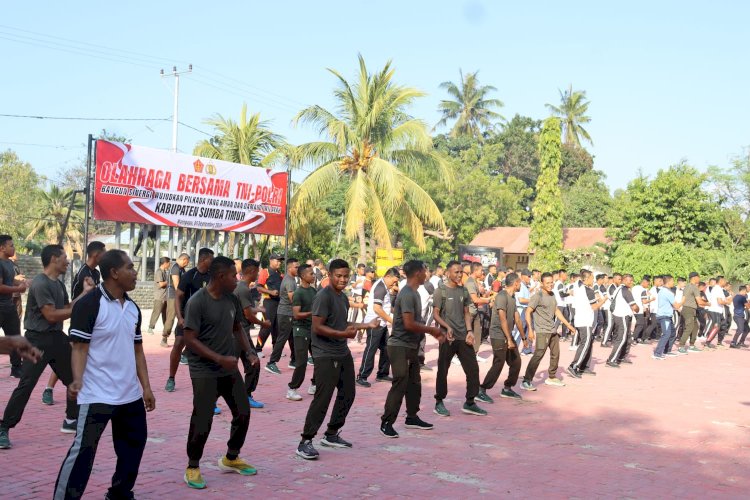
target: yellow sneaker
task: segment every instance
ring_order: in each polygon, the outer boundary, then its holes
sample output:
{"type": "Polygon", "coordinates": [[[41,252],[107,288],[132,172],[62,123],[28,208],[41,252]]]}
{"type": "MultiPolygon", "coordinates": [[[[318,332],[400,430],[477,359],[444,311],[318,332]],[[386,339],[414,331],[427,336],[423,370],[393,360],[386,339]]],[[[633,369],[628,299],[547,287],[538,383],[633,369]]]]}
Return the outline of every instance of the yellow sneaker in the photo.
{"type": "Polygon", "coordinates": [[[199,468],[187,468],[185,472],[184,479],[185,483],[191,488],[198,489],[202,489],[206,488],[206,484],[202,476],[199,468]]]}
{"type": "Polygon", "coordinates": [[[218,464],[219,469],[224,472],[236,472],[242,475],[248,476],[257,474],[257,469],[240,458],[234,460],[230,460],[225,456],[219,459],[218,464]]]}

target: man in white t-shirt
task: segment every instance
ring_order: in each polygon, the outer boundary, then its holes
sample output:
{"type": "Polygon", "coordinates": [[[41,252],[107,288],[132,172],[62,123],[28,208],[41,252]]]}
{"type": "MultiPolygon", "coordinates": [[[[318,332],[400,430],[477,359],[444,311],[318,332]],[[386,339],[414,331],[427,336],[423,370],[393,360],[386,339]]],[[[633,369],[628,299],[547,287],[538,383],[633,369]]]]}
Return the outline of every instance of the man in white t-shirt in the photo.
{"type": "Polygon", "coordinates": [[[367,380],[374,369],[374,362],[375,354],[379,352],[378,370],[376,376],[376,381],[389,381],[393,379],[389,376],[390,364],[387,352],[388,326],[392,324],[391,288],[398,279],[399,273],[397,268],[389,268],[383,277],[375,282],[368,296],[368,303],[367,312],[364,319],[366,324],[376,318],[381,321],[377,328],[368,328],[366,346],[362,356],[361,366],[356,381],[358,385],[365,387],[372,386],[367,380]]]}
{"type": "MultiPolygon", "coordinates": [[[[705,343],[705,347],[710,348],[717,348],[712,343],[720,331],[724,313],[724,306],[731,303],[731,298],[727,300],[723,289],[726,285],[726,279],[722,276],[716,277],[716,285],[707,293],[709,304],[708,308],[709,320],[709,325],[707,325],[707,334],[705,343]]],[[[718,346],[724,347],[720,340],[718,346]]]]}
{"type": "Polygon", "coordinates": [[[578,331],[579,343],[576,354],[567,370],[570,375],[576,378],[581,378],[586,371],[592,353],[593,335],[593,330],[595,319],[595,313],[605,302],[606,298],[602,296],[598,299],[593,288],[594,278],[592,271],[583,269],[580,275],[582,283],[576,290],[574,297],[576,312],[574,319],[574,325],[578,331]]]}
{"type": "Polygon", "coordinates": [[[635,324],[633,335],[633,341],[638,344],[646,342],[651,342],[645,337],[646,327],[646,308],[649,303],[649,287],[650,283],[648,276],[644,276],[639,284],[634,286],[632,289],[632,294],[638,308],[638,310],[634,312],[635,324]]]}
{"type": "Polygon", "coordinates": [[[613,346],[611,354],[607,361],[606,366],[614,368],[619,368],[622,363],[630,364],[633,362],[626,358],[630,349],[630,330],[633,314],[637,307],[631,291],[633,283],[633,277],[630,273],[622,276],[622,284],[617,290],[611,298],[614,305],[611,309],[613,320],[613,346]]]}

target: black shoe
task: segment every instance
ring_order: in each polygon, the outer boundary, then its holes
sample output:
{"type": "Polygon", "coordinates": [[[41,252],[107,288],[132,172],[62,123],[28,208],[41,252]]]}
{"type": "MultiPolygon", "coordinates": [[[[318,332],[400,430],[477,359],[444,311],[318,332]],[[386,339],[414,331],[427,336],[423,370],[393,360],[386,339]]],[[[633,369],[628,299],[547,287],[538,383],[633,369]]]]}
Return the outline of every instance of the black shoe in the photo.
{"type": "Polygon", "coordinates": [[[619,364],[609,361],[607,361],[606,364],[606,366],[614,368],[618,368],[620,367],[619,364]]]}
{"type": "Polygon", "coordinates": [[[10,377],[13,378],[20,379],[21,377],[21,368],[19,367],[17,368],[11,368],[10,377]]]}
{"type": "Polygon", "coordinates": [[[626,358],[619,361],[620,364],[633,364],[633,361],[627,358],[626,358]]]}
{"type": "Polygon", "coordinates": [[[383,436],[390,438],[398,438],[399,434],[394,430],[392,424],[388,423],[382,423],[380,427],[380,431],[383,436]]]}
{"type": "Polygon", "coordinates": [[[361,386],[363,387],[367,387],[367,388],[371,387],[371,383],[369,383],[366,379],[358,378],[356,380],[356,384],[361,386]]]}
{"type": "Polygon", "coordinates": [[[575,368],[571,366],[568,366],[566,369],[567,373],[571,375],[572,377],[577,378],[582,378],[581,374],[575,368]]]}
{"type": "Polygon", "coordinates": [[[311,440],[304,440],[299,443],[296,453],[299,456],[307,460],[316,460],[319,456],[319,452],[315,449],[311,440]]]}
{"type": "Polygon", "coordinates": [[[422,420],[418,416],[410,417],[407,416],[405,423],[405,428],[410,428],[424,430],[433,430],[433,425],[422,420]]]}
{"type": "Polygon", "coordinates": [[[501,398],[522,399],[522,396],[514,391],[510,388],[504,387],[501,391],[501,398]]]}
{"type": "Polygon", "coordinates": [[[326,434],[321,441],[321,445],[330,447],[341,448],[352,448],[352,444],[346,441],[340,437],[340,434],[336,434],[331,436],[326,434]]]}
{"type": "Polygon", "coordinates": [[[739,347],[738,345],[734,343],[730,343],[729,348],[736,349],[740,348],[739,347]]]}
{"type": "Polygon", "coordinates": [[[378,382],[392,382],[393,380],[393,378],[391,376],[387,375],[382,377],[377,377],[376,380],[378,382]]]}

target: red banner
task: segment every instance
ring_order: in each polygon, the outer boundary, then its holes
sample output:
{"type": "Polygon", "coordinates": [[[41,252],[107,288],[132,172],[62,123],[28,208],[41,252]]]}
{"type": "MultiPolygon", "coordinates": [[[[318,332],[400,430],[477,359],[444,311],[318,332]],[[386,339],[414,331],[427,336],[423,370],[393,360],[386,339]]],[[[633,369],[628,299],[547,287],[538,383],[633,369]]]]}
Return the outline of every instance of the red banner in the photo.
{"type": "Polygon", "coordinates": [[[113,142],[98,140],[96,144],[96,163],[94,205],[94,218],[98,220],[152,224],[169,226],[275,235],[285,235],[286,202],[288,183],[287,171],[279,171],[113,142]]]}

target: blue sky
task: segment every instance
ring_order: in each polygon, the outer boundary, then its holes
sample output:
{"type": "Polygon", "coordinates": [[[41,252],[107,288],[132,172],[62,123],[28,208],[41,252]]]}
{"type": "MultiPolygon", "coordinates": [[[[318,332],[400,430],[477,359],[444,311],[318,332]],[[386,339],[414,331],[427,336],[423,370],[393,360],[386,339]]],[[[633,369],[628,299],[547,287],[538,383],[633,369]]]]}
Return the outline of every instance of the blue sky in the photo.
{"type": "MultiPolygon", "coordinates": [[[[395,1],[367,2],[353,0],[309,2],[255,2],[133,1],[106,8],[101,2],[15,2],[5,7],[0,26],[0,57],[3,62],[0,104],[1,114],[127,118],[169,118],[172,112],[171,80],[159,78],[159,68],[194,66],[193,74],[181,80],[180,121],[200,129],[209,130],[201,121],[215,113],[236,118],[243,102],[272,122],[273,128],[294,143],[317,139],[312,130],[291,128],[293,114],[307,104],[330,106],[334,79],[324,68],[330,67],[354,77],[358,51],[375,70],[392,58],[398,82],[422,89],[429,94],[414,106],[411,113],[432,125],[438,121],[437,104],[444,95],[438,87],[441,81],[458,79],[458,70],[480,70],[480,81],[498,87],[497,97],[506,104],[501,113],[509,118],[517,113],[543,119],[547,114],[545,103],[558,103],[558,90],[571,84],[588,92],[592,122],[588,128],[594,142],[595,167],[605,172],[611,189],[623,188],[639,169],[650,175],[683,159],[703,170],[710,165],[725,166],[750,143],[746,116],[749,106],[746,26],[750,5],[743,2],[585,2],[395,1]]],[[[104,128],[131,138],[135,144],[164,148],[171,146],[171,122],[110,122],[34,120],[0,117],[0,149],[11,148],[48,178],[83,158],[85,137],[104,128]]],[[[178,149],[187,152],[205,135],[181,126],[178,149]]]]}

